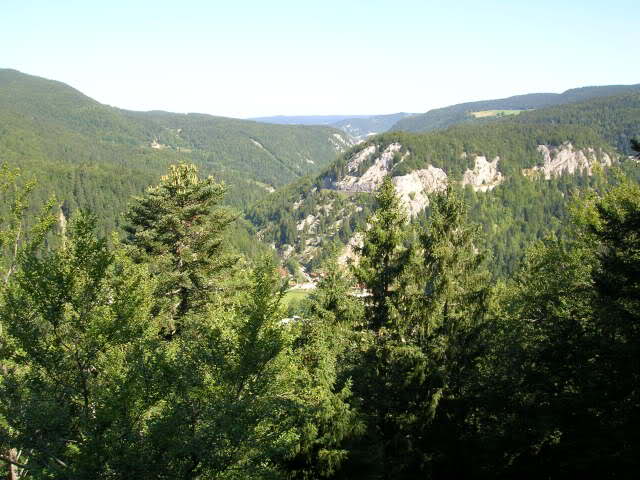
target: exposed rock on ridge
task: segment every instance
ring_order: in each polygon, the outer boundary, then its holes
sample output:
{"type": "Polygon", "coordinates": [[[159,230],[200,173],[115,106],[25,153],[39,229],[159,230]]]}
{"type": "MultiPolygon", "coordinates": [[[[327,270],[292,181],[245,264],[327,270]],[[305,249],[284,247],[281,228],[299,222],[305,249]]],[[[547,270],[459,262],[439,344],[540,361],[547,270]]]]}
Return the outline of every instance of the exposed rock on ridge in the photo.
{"type": "Polygon", "coordinates": [[[341,135],[334,132],[333,136],[328,139],[337,152],[344,152],[350,147],[357,143],[352,139],[346,135],[341,135]]]}
{"type": "Polygon", "coordinates": [[[363,232],[356,232],[350,239],[347,244],[338,258],[338,263],[341,265],[347,264],[350,261],[356,261],[358,257],[357,249],[362,247],[364,238],[363,232]]]}
{"type": "Polygon", "coordinates": [[[536,174],[542,174],[547,181],[553,177],[557,177],[566,172],[570,174],[586,172],[589,176],[593,174],[593,167],[597,164],[601,166],[611,166],[613,162],[612,158],[604,151],[597,152],[592,148],[587,148],[583,150],[574,150],[574,146],[568,141],[558,147],[543,145],[538,145],[538,151],[543,155],[543,165],[539,165],[529,169],[523,169],[522,173],[526,176],[530,176],[536,174]]]}
{"type": "Polygon", "coordinates": [[[463,175],[462,186],[471,185],[474,191],[486,192],[491,190],[501,183],[504,179],[504,177],[497,167],[500,157],[496,156],[493,161],[489,162],[485,156],[476,156],[473,170],[467,169],[463,175]]]}
{"type": "Polygon", "coordinates": [[[353,192],[374,192],[380,185],[384,177],[389,173],[395,153],[399,151],[403,147],[398,143],[393,143],[387,147],[367,170],[363,175],[359,177],[350,174],[355,173],[359,166],[375,152],[375,146],[370,146],[364,149],[355,156],[347,165],[347,170],[349,174],[339,181],[336,182],[334,186],[338,190],[353,192]]]}
{"type": "Polygon", "coordinates": [[[446,186],[448,178],[445,172],[441,169],[429,165],[426,169],[415,170],[409,174],[402,176],[393,177],[392,181],[401,200],[406,207],[410,216],[415,216],[429,204],[428,194],[438,191],[443,190],[446,186]]]}

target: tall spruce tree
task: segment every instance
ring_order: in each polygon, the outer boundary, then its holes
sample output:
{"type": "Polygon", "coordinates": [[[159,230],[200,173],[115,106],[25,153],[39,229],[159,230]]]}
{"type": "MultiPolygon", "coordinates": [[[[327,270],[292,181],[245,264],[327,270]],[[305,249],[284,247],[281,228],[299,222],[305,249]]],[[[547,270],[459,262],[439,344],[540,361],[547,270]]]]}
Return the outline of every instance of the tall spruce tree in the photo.
{"type": "MultiPolygon", "coordinates": [[[[369,469],[367,475],[390,479],[438,476],[445,463],[456,472],[464,471],[456,465],[464,456],[454,450],[456,442],[471,415],[471,400],[468,393],[482,351],[480,337],[488,292],[489,275],[483,265],[484,256],[479,250],[478,227],[467,223],[465,203],[452,188],[432,196],[431,214],[426,225],[417,236],[405,234],[409,229],[403,222],[402,206],[387,183],[378,195],[382,198],[373,219],[386,219],[385,226],[393,226],[391,240],[382,227],[363,244],[384,245],[386,248],[362,248],[361,264],[369,267],[366,285],[375,285],[386,303],[391,298],[393,321],[389,323],[389,304],[379,301],[371,303],[367,313],[373,315],[383,312],[389,334],[376,337],[362,356],[354,375],[357,397],[364,399],[361,406],[369,428],[363,441],[368,443],[369,458],[378,466],[369,469]],[[384,265],[387,278],[377,278],[374,265],[384,265]],[[370,251],[374,254],[375,264],[368,256],[370,251]]],[[[369,321],[372,329],[377,325],[369,321]]]]}
{"type": "Polygon", "coordinates": [[[287,478],[302,479],[332,477],[350,455],[351,440],[358,437],[364,426],[351,402],[351,381],[348,365],[352,364],[353,351],[352,346],[357,340],[354,325],[362,326],[362,303],[350,295],[354,280],[337,261],[337,250],[323,266],[323,276],[317,288],[307,301],[304,310],[303,317],[296,326],[299,330],[294,351],[296,362],[308,381],[313,387],[308,393],[307,404],[313,407],[302,431],[300,450],[287,458],[283,465],[288,474],[287,478]]]}
{"type": "Polygon", "coordinates": [[[407,214],[395,190],[391,177],[387,175],[375,196],[376,206],[374,214],[370,217],[368,225],[363,237],[363,243],[357,250],[359,261],[353,268],[354,277],[371,293],[366,302],[366,320],[372,330],[378,331],[383,328],[391,327],[393,323],[397,318],[395,300],[397,296],[397,283],[405,267],[409,252],[404,244],[409,226],[407,214]]]}
{"type": "Polygon", "coordinates": [[[413,271],[414,285],[419,286],[419,296],[410,296],[409,308],[405,311],[403,338],[419,349],[421,360],[416,363],[407,383],[415,388],[413,420],[402,425],[417,451],[414,466],[417,470],[437,478],[444,478],[451,474],[464,476],[469,474],[465,448],[465,435],[473,410],[475,379],[484,350],[481,334],[486,324],[490,276],[485,264],[486,256],[480,249],[479,226],[470,223],[467,217],[467,207],[461,195],[449,185],[446,190],[432,197],[431,215],[426,226],[419,234],[419,256],[422,264],[413,271]]]}
{"type": "Polygon", "coordinates": [[[125,242],[133,247],[136,260],[150,263],[152,275],[157,279],[157,308],[164,317],[166,336],[172,336],[180,326],[181,321],[187,313],[202,311],[216,293],[222,293],[220,273],[233,265],[236,259],[227,253],[223,240],[223,231],[233,220],[233,216],[220,203],[226,191],[225,187],[210,177],[203,179],[198,177],[196,165],[188,164],[171,165],[168,174],[162,178],[160,184],[149,188],[144,196],[135,199],[126,215],[129,224],[125,228],[128,234],[125,242]]]}

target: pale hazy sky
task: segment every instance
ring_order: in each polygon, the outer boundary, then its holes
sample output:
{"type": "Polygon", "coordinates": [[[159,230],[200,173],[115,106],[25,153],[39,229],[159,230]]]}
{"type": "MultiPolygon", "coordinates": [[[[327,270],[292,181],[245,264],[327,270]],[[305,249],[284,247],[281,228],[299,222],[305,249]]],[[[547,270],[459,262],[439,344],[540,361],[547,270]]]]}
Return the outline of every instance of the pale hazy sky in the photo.
{"type": "Polygon", "coordinates": [[[636,59],[640,40],[640,0],[447,0],[341,0],[171,0],[45,0],[0,0],[0,66],[63,81],[101,102],[128,109],[144,110],[157,109],[241,117],[282,114],[368,114],[404,111],[419,112],[449,104],[535,92],[559,92],[575,86],[640,83],[640,62],[636,59]]]}

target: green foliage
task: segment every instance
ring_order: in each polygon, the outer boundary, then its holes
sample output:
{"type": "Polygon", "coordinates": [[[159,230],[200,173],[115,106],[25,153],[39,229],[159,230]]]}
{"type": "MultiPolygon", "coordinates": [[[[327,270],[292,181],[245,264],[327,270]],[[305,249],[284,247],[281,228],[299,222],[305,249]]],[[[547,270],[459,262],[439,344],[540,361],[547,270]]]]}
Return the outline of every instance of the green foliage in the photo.
{"type": "Polygon", "coordinates": [[[498,321],[503,326],[496,335],[485,380],[494,392],[483,395],[485,399],[479,416],[495,421],[484,421],[492,458],[500,451],[508,460],[507,465],[494,459],[494,471],[502,470],[505,477],[514,475],[527,478],[581,476],[621,476],[637,467],[637,458],[632,451],[638,443],[637,431],[629,427],[637,418],[638,349],[640,345],[638,334],[637,246],[638,230],[638,185],[625,181],[604,196],[584,196],[574,214],[575,235],[568,241],[549,239],[532,250],[523,269],[505,293],[498,321]]]}
{"type": "Polygon", "coordinates": [[[296,398],[290,387],[291,366],[288,353],[293,336],[279,325],[281,291],[270,263],[261,263],[252,274],[249,290],[244,293],[242,304],[238,309],[226,310],[210,305],[209,311],[194,315],[172,343],[163,401],[149,426],[149,442],[145,449],[147,478],[216,478],[220,475],[236,478],[268,478],[275,468],[269,458],[295,448],[296,398]]]}
{"type": "Polygon", "coordinates": [[[364,314],[362,303],[351,295],[355,280],[349,270],[339,265],[337,258],[337,252],[334,251],[323,267],[322,271],[323,275],[316,289],[310,297],[305,312],[307,317],[317,319],[329,325],[338,325],[349,328],[358,326],[364,314]]]}
{"type": "Polygon", "coordinates": [[[32,251],[41,244],[52,227],[55,221],[54,217],[49,213],[55,201],[51,200],[44,205],[31,228],[27,228],[27,212],[29,208],[29,200],[35,185],[35,181],[29,181],[23,186],[19,185],[18,180],[21,174],[20,169],[11,169],[5,164],[0,164],[0,199],[2,206],[0,213],[0,274],[4,285],[8,284],[10,278],[14,272],[21,256],[32,251]]]}
{"type": "MultiPolygon", "coordinates": [[[[189,299],[209,299],[205,305],[191,302],[182,314],[180,334],[164,342],[160,328],[163,275],[156,275],[154,262],[135,263],[128,257],[147,254],[142,246],[164,249],[162,241],[181,231],[179,222],[155,222],[135,229],[139,249],[119,247],[115,251],[95,235],[96,219],[85,213],[73,218],[65,239],[50,251],[25,251],[2,303],[2,365],[0,413],[3,449],[15,446],[27,454],[24,467],[33,478],[275,478],[295,457],[315,459],[312,465],[295,471],[333,473],[346,454],[339,441],[354,430],[353,411],[347,402],[350,392],[348,383],[337,385],[335,331],[284,324],[281,301],[284,291],[272,257],[266,257],[254,267],[250,276],[222,296],[210,295],[207,282],[189,284],[189,299]]],[[[193,167],[178,164],[141,204],[160,207],[137,211],[166,213],[166,190],[173,194],[172,219],[190,218],[195,231],[217,217],[207,209],[218,200],[223,188],[210,179],[198,180],[193,167]]],[[[164,263],[166,277],[181,274],[179,261],[164,263]]],[[[211,264],[204,262],[192,271],[207,278],[211,264]]],[[[212,245],[189,231],[192,246],[212,245]]],[[[208,232],[208,239],[219,239],[219,232],[208,232]]]]}
{"type": "Polygon", "coordinates": [[[296,362],[305,367],[308,381],[315,385],[310,392],[312,400],[309,405],[318,405],[305,428],[300,451],[286,459],[283,466],[288,478],[301,478],[305,479],[331,477],[339,472],[343,464],[350,457],[349,442],[363,434],[364,425],[352,404],[352,380],[345,366],[353,363],[353,342],[358,340],[353,328],[362,323],[363,311],[361,302],[351,296],[352,280],[346,271],[338,265],[335,253],[322,268],[324,275],[317,288],[306,301],[299,335],[295,346],[296,362]]]}
{"type": "Polygon", "coordinates": [[[53,252],[38,255],[32,252],[25,254],[7,291],[1,314],[9,339],[9,347],[3,354],[3,362],[11,362],[2,379],[2,414],[11,428],[8,433],[12,444],[28,452],[28,468],[35,478],[102,478],[106,475],[125,475],[135,460],[134,452],[139,446],[142,418],[139,413],[155,396],[153,386],[147,382],[146,359],[148,345],[157,335],[149,313],[150,282],[143,268],[135,266],[124,257],[108,251],[105,240],[94,238],[95,218],[81,213],[72,220],[66,243],[53,252]]]}
{"type": "Polygon", "coordinates": [[[399,233],[406,224],[397,213],[399,206],[391,183],[387,180],[378,193],[379,202],[370,229],[366,232],[359,266],[355,268],[356,275],[366,269],[368,276],[360,276],[371,294],[365,316],[375,339],[358,359],[355,388],[360,398],[367,399],[360,406],[367,421],[368,434],[363,441],[367,447],[362,449],[378,453],[371,459],[382,478],[411,478],[432,473],[445,464],[450,467],[459,460],[455,445],[471,414],[471,402],[468,391],[477,371],[477,363],[483,350],[480,341],[487,301],[487,273],[482,267],[483,256],[476,251],[478,229],[467,224],[464,202],[450,189],[435,198],[430,222],[416,235],[404,236],[410,242],[401,255],[396,254],[403,247],[399,233]],[[376,294],[376,287],[388,278],[387,271],[394,272],[394,282],[384,295],[376,294]],[[387,229],[376,230],[375,222],[384,218],[393,218],[394,225],[387,229]],[[393,309],[385,308],[376,296],[392,301],[393,309]],[[382,263],[374,261],[381,252],[387,253],[382,263]],[[387,247],[382,249],[366,247],[373,244],[387,247]],[[384,238],[387,242],[380,241],[381,232],[384,238]]]}
{"type": "Polygon", "coordinates": [[[369,227],[364,234],[363,245],[356,250],[361,257],[359,263],[353,267],[354,277],[367,288],[371,295],[367,303],[367,318],[370,329],[377,331],[381,329],[390,327],[399,320],[394,316],[397,309],[398,292],[396,287],[406,265],[408,250],[404,248],[405,232],[408,220],[406,213],[396,193],[391,178],[386,176],[376,195],[376,207],[375,212],[368,222],[369,227]]]}
{"type": "Polygon", "coordinates": [[[126,242],[133,247],[133,255],[138,261],[150,263],[152,275],[158,280],[155,294],[159,303],[158,308],[167,318],[165,325],[166,335],[172,336],[180,326],[181,319],[189,312],[202,311],[212,300],[212,295],[223,295],[219,274],[228,270],[237,259],[225,252],[223,241],[223,231],[234,220],[229,212],[219,206],[225,191],[224,185],[216,183],[212,177],[200,180],[195,165],[180,164],[171,166],[169,171],[158,186],[149,188],[144,197],[137,198],[126,215],[130,223],[125,228],[128,234],[126,242]]]}
{"type": "Polygon", "coordinates": [[[558,107],[549,108],[533,112],[527,112],[517,118],[516,122],[524,124],[555,125],[572,125],[589,127],[600,135],[612,145],[625,154],[631,153],[630,141],[638,130],[640,110],[640,95],[637,91],[621,95],[595,99],[558,107]]]}

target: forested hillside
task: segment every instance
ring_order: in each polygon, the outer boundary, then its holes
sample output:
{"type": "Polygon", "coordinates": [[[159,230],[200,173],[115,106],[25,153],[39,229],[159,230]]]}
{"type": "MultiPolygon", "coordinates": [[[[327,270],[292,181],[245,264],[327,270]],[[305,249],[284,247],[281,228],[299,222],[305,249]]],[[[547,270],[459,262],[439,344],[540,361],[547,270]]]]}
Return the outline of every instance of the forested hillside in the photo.
{"type": "Polygon", "coordinates": [[[516,123],[529,124],[543,124],[552,126],[561,125],[575,125],[588,127],[598,133],[610,144],[626,154],[631,154],[630,140],[637,135],[638,118],[640,117],[640,91],[634,91],[625,94],[592,99],[586,101],[524,113],[509,120],[516,123]]]}
{"type": "Polygon", "coordinates": [[[327,127],[282,126],[196,114],[176,114],[161,112],[131,112],[100,104],[67,85],[5,69],[0,71],[0,161],[21,167],[25,176],[39,180],[35,198],[42,202],[54,192],[67,213],[79,207],[91,208],[98,216],[100,229],[110,230],[120,223],[119,212],[123,211],[132,194],[138,194],[165,170],[168,164],[180,161],[195,162],[205,174],[213,174],[230,185],[229,192],[225,201],[239,208],[266,195],[274,188],[285,184],[305,174],[319,170],[334,160],[337,154],[352,145],[349,137],[339,130],[327,127]]]}
{"type": "Polygon", "coordinates": [[[640,90],[640,85],[612,85],[610,86],[584,87],[568,90],[560,94],[550,93],[537,93],[515,96],[507,98],[464,103],[431,110],[423,114],[413,116],[398,121],[390,130],[395,130],[413,132],[427,132],[446,128],[455,124],[482,121],[487,118],[499,116],[501,111],[512,113],[583,101],[594,98],[610,96],[640,90]],[[485,111],[487,115],[482,115],[485,111]]]}
{"type": "Polygon", "coordinates": [[[515,270],[531,242],[550,234],[561,234],[572,198],[587,187],[600,191],[615,178],[613,171],[620,167],[633,177],[638,175],[636,161],[627,159],[629,139],[640,127],[640,94],[634,93],[539,110],[491,122],[455,126],[443,131],[421,134],[393,132],[377,136],[351,150],[319,176],[282,189],[249,210],[247,217],[257,228],[262,239],[277,246],[284,256],[312,268],[317,268],[335,247],[344,252],[345,261],[359,241],[370,212],[371,193],[377,189],[384,175],[391,175],[404,204],[416,222],[422,222],[429,216],[429,196],[451,182],[460,189],[469,205],[470,218],[482,225],[484,246],[492,252],[491,271],[498,276],[510,275],[515,270]]]}
{"type": "MultiPolygon", "coordinates": [[[[125,210],[126,235],[116,243],[96,233],[96,217],[79,211],[66,223],[60,221],[55,208],[44,208],[40,217],[24,230],[29,191],[16,184],[16,170],[0,168],[0,198],[10,212],[0,218],[0,473],[10,479],[235,479],[347,479],[352,480],[633,478],[639,465],[638,446],[640,323],[640,189],[637,182],[621,178],[617,187],[603,186],[602,192],[582,192],[565,226],[572,236],[535,242],[521,268],[498,283],[491,280],[491,245],[481,238],[488,233],[469,219],[469,204],[457,189],[445,186],[430,197],[430,216],[422,223],[408,223],[409,212],[391,176],[383,177],[372,196],[368,226],[356,248],[360,261],[342,268],[333,254],[324,265],[318,287],[290,318],[283,305],[286,284],[271,257],[249,261],[236,253],[225,238],[233,219],[222,205],[224,187],[211,178],[202,178],[193,164],[172,165],[165,175],[125,210]]],[[[577,146],[589,137],[567,128],[577,146]]]]}

